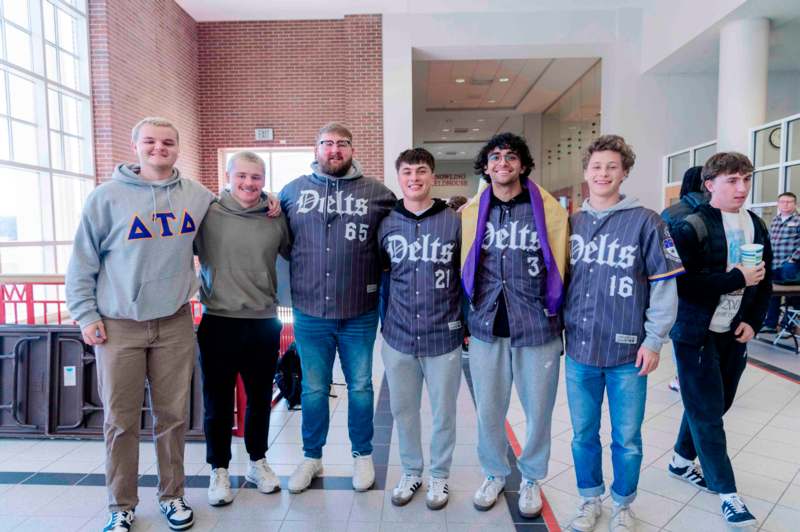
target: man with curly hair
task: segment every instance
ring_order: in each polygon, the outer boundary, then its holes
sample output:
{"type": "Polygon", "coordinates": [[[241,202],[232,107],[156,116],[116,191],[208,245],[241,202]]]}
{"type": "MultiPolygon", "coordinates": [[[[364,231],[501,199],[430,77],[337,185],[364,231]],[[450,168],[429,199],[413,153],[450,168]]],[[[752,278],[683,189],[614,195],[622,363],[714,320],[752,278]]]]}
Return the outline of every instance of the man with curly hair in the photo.
{"type": "Polygon", "coordinates": [[[485,181],[462,213],[462,274],[465,293],[469,300],[470,366],[478,417],[478,455],[485,478],[473,498],[473,505],[482,512],[491,508],[504,488],[510,470],[505,422],[514,381],[526,419],[527,429],[522,452],[517,461],[522,477],[519,493],[519,512],[526,517],[536,517],[541,513],[542,501],[538,482],[546,477],[551,443],[551,416],[555,400],[562,349],[560,310],[563,294],[563,274],[566,264],[568,214],[551,195],[528,178],[535,164],[524,139],[511,133],[502,133],[492,138],[480,151],[473,165],[485,181]]]}

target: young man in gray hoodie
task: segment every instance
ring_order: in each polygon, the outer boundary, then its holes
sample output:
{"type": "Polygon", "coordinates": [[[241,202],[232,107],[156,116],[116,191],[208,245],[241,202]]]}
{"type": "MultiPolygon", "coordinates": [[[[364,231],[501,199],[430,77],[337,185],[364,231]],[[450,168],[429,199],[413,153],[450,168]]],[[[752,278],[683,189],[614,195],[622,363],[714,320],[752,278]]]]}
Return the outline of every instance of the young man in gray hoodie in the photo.
{"type": "Polygon", "coordinates": [[[285,217],[268,218],[269,200],[263,190],[265,179],[265,163],[256,153],[238,152],[228,162],[226,173],[228,184],[216,202],[212,204],[199,230],[195,243],[201,266],[201,301],[204,307],[203,318],[197,332],[203,378],[204,418],[208,462],[212,468],[208,493],[209,503],[214,506],[225,505],[233,501],[228,471],[231,453],[234,390],[237,374],[241,375],[247,395],[244,441],[250,460],[246,476],[263,494],[279,490],[279,480],[266,461],[273,380],[277,363],[282,325],[277,316],[277,297],[276,259],[279,253],[289,259],[290,241],[285,217]]]}
{"type": "Polygon", "coordinates": [[[79,323],[85,343],[94,346],[100,394],[104,408],[104,432],[106,447],[105,472],[108,487],[110,519],[103,531],[124,532],[131,528],[138,499],[137,490],[139,447],[139,429],[146,379],[149,387],[159,479],[158,502],[172,529],[181,530],[193,526],[193,512],[184,499],[184,442],[190,387],[195,358],[195,342],[189,301],[199,286],[194,270],[192,245],[198,227],[215,196],[199,183],[182,177],[174,166],[179,153],[178,130],[166,119],[150,117],[139,122],[132,130],[132,147],[139,164],[118,164],[110,181],[100,185],[88,196],[75,238],[66,279],[67,304],[71,317],[79,323]]]}
{"type": "Polygon", "coordinates": [[[570,526],[574,531],[587,532],[592,531],[601,512],[601,498],[605,492],[601,461],[602,449],[599,433],[603,400],[607,392],[611,420],[613,479],[611,490],[613,506],[609,532],[635,531],[636,522],[630,506],[636,495],[642,456],[641,428],[645,407],[648,374],[657,368],[661,349],[676,318],[678,301],[675,277],[683,272],[681,261],[664,222],[657,213],[640,205],[637,199],[623,196],[619,190],[635,161],[635,154],[620,135],[605,135],[592,142],[583,155],[584,178],[588,184],[589,194],[580,211],[571,217],[570,256],[570,279],[564,311],[566,335],[566,385],[573,432],[572,451],[580,501],[577,513],[570,526]]]}

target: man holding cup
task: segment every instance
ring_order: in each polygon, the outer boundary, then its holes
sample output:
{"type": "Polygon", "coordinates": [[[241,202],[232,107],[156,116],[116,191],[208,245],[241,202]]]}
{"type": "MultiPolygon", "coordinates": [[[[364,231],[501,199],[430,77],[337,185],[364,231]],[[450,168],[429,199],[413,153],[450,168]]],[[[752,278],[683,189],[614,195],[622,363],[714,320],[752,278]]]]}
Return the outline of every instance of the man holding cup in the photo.
{"type": "Polygon", "coordinates": [[[740,527],[756,524],[756,520],[739,497],[727,449],[722,417],[732,404],[740,378],[746,366],[746,344],[760,327],[764,319],[771,292],[771,271],[763,266],[773,260],[767,228],[759,217],[742,207],[750,194],[753,166],[745,155],[731,152],[715,154],[704,165],[702,175],[704,189],[710,194],[709,202],[701,205],[673,230],[673,237],[686,272],[677,279],[679,299],[678,316],[670,335],[674,343],[681,394],[685,410],[669,470],[670,474],[701,489],[720,494],[722,516],[730,526],[740,527]],[[699,457],[702,473],[695,465],[694,460],[699,457]]]}

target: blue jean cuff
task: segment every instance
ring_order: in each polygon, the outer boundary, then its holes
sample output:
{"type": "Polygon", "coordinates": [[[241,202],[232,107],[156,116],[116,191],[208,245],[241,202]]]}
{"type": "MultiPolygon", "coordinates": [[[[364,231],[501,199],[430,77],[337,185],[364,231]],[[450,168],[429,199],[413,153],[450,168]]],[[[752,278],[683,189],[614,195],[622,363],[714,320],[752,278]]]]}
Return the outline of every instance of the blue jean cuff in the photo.
{"type": "Polygon", "coordinates": [[[623,506],[627,506],[631,504],[636,498],[637,492],[635,491],[628,495],[624,496],[618,495],[612,488],[611,492],[611,496],[614,502],[618,505],[623,506]]]}
{"type": "Polygon", "coordinates": [[[304,458],[315,459],[321,459],[322,457],[322,453],[321,451],[317,452],[308,451],[304,451],[304,458]]]}
{"type": "Polygon", "coordinates": [[[605,486],[602,482],[599,486],[588,488],[582,488],[578,487],[578,492],[580,496],[585,498],[598,497],[602,496],[605,492],[605,486]]]}
{"type": "Polygon", "coordinates": [[[361,456],[371,456],[373,451],[373,449],[368,449],[370,450],[358,451],[353,450],[351,454],[352,457],[355,458],[361,456]]]}

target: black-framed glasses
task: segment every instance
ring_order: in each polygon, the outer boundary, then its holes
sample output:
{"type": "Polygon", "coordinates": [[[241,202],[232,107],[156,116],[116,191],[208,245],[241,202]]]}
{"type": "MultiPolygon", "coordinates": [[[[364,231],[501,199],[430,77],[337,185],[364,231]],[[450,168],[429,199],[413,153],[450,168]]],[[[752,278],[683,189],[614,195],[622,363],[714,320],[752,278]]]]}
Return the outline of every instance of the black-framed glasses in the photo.
{"type": "Polygon", "coordinates": [[[331,148],[335,146],[341,149],[349,148],[352,145],[350,140],[340,140],[336,141],[330,140],[320,140],[318,144],[326,148],[331,148]]]}

